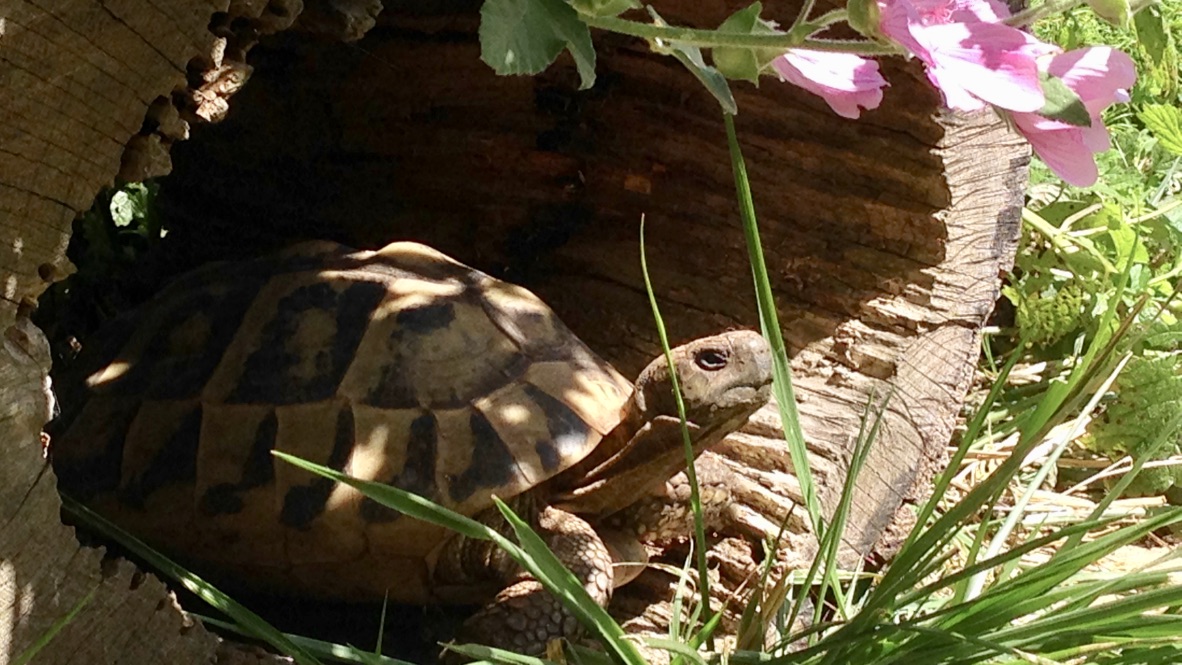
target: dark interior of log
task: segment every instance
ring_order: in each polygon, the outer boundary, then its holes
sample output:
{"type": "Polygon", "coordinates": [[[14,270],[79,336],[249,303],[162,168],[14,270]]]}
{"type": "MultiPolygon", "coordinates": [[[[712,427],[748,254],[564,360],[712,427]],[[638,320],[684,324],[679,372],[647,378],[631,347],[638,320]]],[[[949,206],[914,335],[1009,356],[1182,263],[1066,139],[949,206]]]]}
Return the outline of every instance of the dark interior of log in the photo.
{"type": "MultiPolygon", "coordinates": [[[[645,216],[650,269],[674,338],[687,339],[728,327],[757,325],[719,106],[678,63],[644,53],[643,45],[601,39],[597,86],[580,93],[573,67],[564,61],[539,77],[497,77],[479,59],[475,15],[427,4],[412,15],[391,7],[365,39],[355,45],[318,43],[296,35],[280,35],[249,52],[255,72],[221,124],[194,127],[193,138],[173,147],[174,171],[163,183],[172,225],[171,244],[192,255],[191,262],[253,253],[301,237],[326,237],[365,248],[400,239],[421,240],[479,268],[534,289],[585,339],[628,374],[644,364],[656,346],[639,267],[639,220],[645,216]]],[[[794,350],[832,334],[837,323],[859,316],[862,303],[922,280],[920,271],[941,261],[944,230],[930,215],[948,202],[931,149],[941,130],[927,116],[933,92],[908,72],[892,66],[892,88],[884,107],[856,124],[834,117],[818,99],[770,79],[758,90],[739,85],[738,131],[743,139],[789,343],[794,350]]]]}

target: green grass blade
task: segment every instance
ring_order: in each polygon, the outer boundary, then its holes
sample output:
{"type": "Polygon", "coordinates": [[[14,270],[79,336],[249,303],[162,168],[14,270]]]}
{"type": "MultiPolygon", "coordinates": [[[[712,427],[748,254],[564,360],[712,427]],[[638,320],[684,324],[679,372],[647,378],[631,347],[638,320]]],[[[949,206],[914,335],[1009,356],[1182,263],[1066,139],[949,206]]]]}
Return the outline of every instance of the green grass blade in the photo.
{"type": "MultiPolygon", "coordinates": [[[[999,526],[993,536],[990,545],[984,550],[984,557],[991,558],[996,556],[1008,542],[1010,535],[1017,526],[1023,515],[1026,507],[1038,488],[1042,485],[1070,441],[1075,439],[1082,431],[1085,418],[1097,409],[1098,405],[1130,358],[1132,354],[1126,354],[1107,376],[1075,420],[1073,433],[1067,435],[1057,444],[1023,491],[1019,495],[1008,515],[999,526]]],[[[980,592],[985,583],[985,578],[983,574],[969,581],[965,593],[966,597],[971,598],[980,592]]],[[[1101,513],[1097,513],[1092,517],[1099,517],[1101,513]]]]}
{"type": "Polygon", "coordinates": [[[274,449],[272,455],[299,468],[353,487],[366,496],[386,506],[419,520],[439,525],[469,538],[502,542],[516,548],[516,546],[487,525],[444,508],[418,495],[384,484],[361,480],[329,468],[274,449]]]}
{"type": "Polygon", "coordinates": [[[99,587],[95,586],[64,615],[60,617],[27,648],[15,657],[10,665],[27,665],[59,634],[61,630],[71,623],[78,615],[92,600],[99,587]]]}
{"type": "Polygon", "coordinates": [[[900,596],[896,602],[899,606],[917,603],[943,589],[954,585],[977,574],[991,570],[1008,562],[1016,560],[1029,553],[1080,532],[1089,532],[1103,527],[1113,522],[1116,518],[1092,520],[1070,525],[1045,536],[1032,539],[987,559],[977,561],[973,564],[900,596]]]}
{"type": "MultiPolygon", "coordinates": [[[[851,459],[842,487],[839,503],[835,510],[829,530],[825,534],[821,544],[822,557],[829,571],[836,571],[842,543],[842,537],[853,503],[857,481],[868,459],[871,448],[879,433],[891,395],[887,395],[881,404],[875,405],[875,397],[871,393],[860,421],[860,428],[851,459]]],[[[829,592],[833,593],[840,613],[843,619],[850,619],[844,592],[841,587],[831,585],[832,576],[826,574],[822,580],[820,597],[825,598],[829,592]]],[[[814,623],[820,621],[822,617],[819,613],[814,617],[814,623]]]]}
{"type": "Polygon", "coordinates": [[[121,528],[67,495],[62,494],[63,509],[93,530],[114,541],[146,562],[153,568],[175,581],[235,621],[244,634],[270,645],[280,653],[290,656],[301,665],[319,665],[320,661],[260,617],[199,577],[193,574],[121,528]]]}
{"type": "Polygon", "coordinates": [[[1097,540],[1074,547],[1060,550],[1060,554],[1014,578],[1000,581],[977,598],[962,604],[955,612],[947,612],[946,627],[977,634],[988,628],[1007,625],[1023,615],[1032,612],[1031,607],[1039,607],[1046,600],[1045,595],[1099,559],[1155,530],[1182,521],[1182,510],[1173,510],[1104,535],[1097,540]]]}
{"type": "Polygon", "coordinates": [[[553,661],[486,646],[474,644],[457,645],[450,644],[444,645],[447,650],[460,654],[473,660],[469,665],[481,665],[485,663],[507,663],[513,665],[558,665],[553,661]]]}
{"type": "Polygon", "coordinates": [[[670,370],[669,375],[681,425],[683,444],[686,461],[685,471],[691,492],[691,508],[693,519],[693,534],[695,546],[696,565],[703,616],[709,621],[711,612],[706,554],[706,541],[703,515],[694,461],[696,456],[688,428],[686,412],[679,385],[679,378],[676,371],[667,334],[649,275],[644,238],[644,229],[645,221],[642,215],[640,225],[640,260],[646,291],[666,361],[670,370]]]}
{"type": "Polygon", "coordinates": [[[738,141],[732,114],[723,114],[737,196],[747,244],[763,332],[772,349],[774,376],[774,390],[791,459],[813,527],[819,539],[824,533],[823,515],[809,466],[806,446],[799,422],[786,347],[780,326],[769,276],[760,241],[755,210],[745,164],[738,141]]]}
{"type": "MultiPolygon", "coordinates": [[[[303,648],[309,653],[325,662],[335,662],[348,664],[371,665],[415,665],[406,661],[378,654],[371,653],[352,646],[328,642],[299,635],[284,633],[287,639],[303,648]]],[[[224,631],[234,632],[245,637],[250,637],[236,624],[205,616],[200,616],[201,621],[206,624],[217,627],[224,631]]]]}
{"type": "MultiPolygon", "coordinates": [[[[1133,315],[1126,317],[1122,326],[1115,325],[1115,313],[1127,282],[1129,269],[1126,265],[1100,324],[1101,331],[1072,370],[1066,382],[1053,384],[1034,412],[1026,421],[1022,437],[1009,458],[988,477],[923,531],[908,540],[868,602],[868,608],[884,610],[903,589],[914,586],[920,577],[916,571],[930,571],[925,565],[973,515],[992,505],[1022,466],[1029,451],[1043,439],[1049,431],[1071,413],[1087,393],[1087,388],[1099,382],[1097,377],[1107,365],[1120,340],[1127,331],[1133,315]]],[[[980,410],[973,423],[978,426],[983,421],[980,410]]],[[[999,388],[996,381],[990,394],[993,398],[999,388]]],[[[938,500],[938,495],[934,495],[930,501],[938,500]]]]}
{"type": "Polygon", "coordinates": [[[382,646],[384,641],[387,613],[389,602],[389,594],[388,590],[384,595],[378,626],[378,633],[373,654],[376,656],[381,656],[382,646]]]}
{"type": "Polygon", "coordinates": [[[545,586],[548,591],[563,601],[564,605],[575,614],[582,624],[594,630],[604,644],[621,662],[631,665],[645,665],[645,661],[633,643],[627,640],[622,629],[610,616],[604,608],[595,603],[578,579],[567,569],[549,549],[539,535],[503,502],[494,497],[496,506],[514,530],[520,544],[523,557],[518,562],[545,586]]]}
{"type": "MultiPolygon", "coordinates": [[[[772,351],[774,380],[773,389],[779,411],[789,454],[813,531],[819,542],[825,538],[827,527],[809,464],[807,448],[800,425],[791,375],[790,365],[771,286],[770,279],[760,239],[756,214],[745,163],[737,137],[732,114],[723,114],[736,190],[749,256],[763,334],[768,341],[772,351]]],[[[812,566],[809,570],[817,572],[825,577],[830,588],[839,590],[835,566],[812,566]]]]}
{"type": "Polygon", "coordinates": [[[509,521],[522,543],[520,547],[490,527],[437,505],[415,494],[384,484],[361,480],[323,466],[277,451],[272,451],[273,455],[293,465],[316,474],[353,487],[369,498],[414,518],[451,529],[467,537],[493,541],[564,603],[588,629],[592,631],[621,662],[630,665],[641,665],[645,662],[633,644],[624,639],[622,629],[592,600],[572,573],[563,566],[532,529],[497,499],[496,504],[509,521]]]}

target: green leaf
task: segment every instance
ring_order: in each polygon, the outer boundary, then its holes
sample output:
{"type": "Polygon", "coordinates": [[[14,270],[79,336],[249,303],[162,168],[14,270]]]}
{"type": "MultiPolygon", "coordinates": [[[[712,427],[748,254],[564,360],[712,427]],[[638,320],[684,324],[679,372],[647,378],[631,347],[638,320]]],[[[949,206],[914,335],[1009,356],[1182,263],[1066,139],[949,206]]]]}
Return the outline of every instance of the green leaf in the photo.
{"type": "MultiPolygon", "coordinates": [[[[737,106],[725,77],[716,69],[705,64],[699,47],[676,44],[670,44],[660,39],[651,41],[651,47],[654,52],[672,56],[684,65],[707,89],[716,99],[726,113],[732,115],[737,114],[737,106]]],[[[668,25],[650,4],[647,8],[656,25],[661,26],[668,25]]]]}
{"type": "Polygon", "coordinates": [[[705,64],[700,49],[691,46],[677,45],[668,48],[666,52],[670,54],[685,66],[701,82],[720,104],[725,112],[732,115],[737,114],[737,105],[731,92],[725,76],[716,69],[705,64]]]}
{"type": "MultiPolygon", "coordinates": [[[[727,47],[716,47],[711,54],[712,59],[719,72],[728,78],[748,81],[757,84],[760,74],[773,60],[781,55],[783,50],[727,47]]],[[[733,14],[719,26],[718,31],[722,33],[753,34],[783,34],[776,31],[774,23],[761,19],[762,3],[757,1],[733,14]]]]}
{"type": "Polygon", "coordinates": [[[1156,65],[1161,65],[1169,46],[1169,40],[1160,7],[1151,4],[1135,14],[1133,18],[1133,22],[1139,43],[1156,65]]]}
{"type": "MultiPolygon", "coordinates": [[[[361,650],[352,646],[324,641],[295,634],[284,633],[285,637],[311,654],[326,662],[366,665],[415,665],[406,661],[361,650]]],[[[203,615],[196,615],[204,624],[251,638],[252,636],[236,624],[203,615]]],[[[528,665],[542,665],[532,663],[528,665]]]]}
{"type": "Polygon", "coordinates": [[[1182,156],[1182,109],[1168,104],[1145,104],[1138,116],[1146,127],[1158,140],[1161,146],[1175,155],[1182,156]]]}
{"type": "Polygon", "coordinates": [[[1130,6],[1128,0],[1088,0],[1088,4],[1096,15],[1111,24],[1124,29],[1128,24],[1131,17],[1130,6]]]}
{"type": "Polygon", "coordinates": [[[1074,126],[1091,127],[1091,117],[1082,101],[1063,81],[1045,72],[1040,72],[1040,82],[1046,98],[1045,105],[1037,112],[1042,116],[1069,124],[1074,126]]]}
{"type": "Polygon", "coordinates": [[[144,219],[150,214],[151,196],[150,190],[143,183],[130,183],[114,192],[110,200],[109,210],[113,223],[118,227],[129,227],[139,219],[144,219]]]}
{"type": "Polygon", "coordinates": [[[572,54],[581,79],[581,89],[591,88],[595,81],[595,54],[588,27],[583,23],[575,9],[561,0],[487,0],[482,7],[479,33],[481,46],[481,59],[500,75],[537,74],[547,68],[565,48],[572,54]]]}
{"type": "Polygon", "coordinates": [[[635,0],[566,0],[572,7],[581,14],[596,17],[614,17],[628,10],[639,8],[639,3],[635,0]]]}

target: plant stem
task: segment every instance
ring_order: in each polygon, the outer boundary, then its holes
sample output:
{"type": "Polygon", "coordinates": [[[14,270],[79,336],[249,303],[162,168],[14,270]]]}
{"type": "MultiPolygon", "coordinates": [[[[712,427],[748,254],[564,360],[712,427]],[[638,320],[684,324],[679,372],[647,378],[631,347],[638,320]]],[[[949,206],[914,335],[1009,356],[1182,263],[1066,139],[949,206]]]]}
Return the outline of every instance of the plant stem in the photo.
{"type": "MultiPolygon", "coordinates": [[[[681,27],[656,25],[612,17],[594,17],[582,15],[581,20],[591,27],[650,40],[660,40],[674,44],[704,48],[726,47],[779,49],[804,48],[815,50],[844,52],[870,56],[901,54],[901,50],[890,46],[864,40],[845,40],[813,39],[793,33],[759,34],[732,33],[681,27]]],[[[821,22],[805,24],[809,33],[828,27],[836,19],[826,14],[821,22]]]]}
{"type": "Polygon", "coordinates": [[[1043,4],[1026,9],[1004,20],[1005,24],[1016,27],[1025,27],[1049,16],[1066,12],[1080,5],[1084,4],[1085,0],[1049,0],[1043,4]]]}

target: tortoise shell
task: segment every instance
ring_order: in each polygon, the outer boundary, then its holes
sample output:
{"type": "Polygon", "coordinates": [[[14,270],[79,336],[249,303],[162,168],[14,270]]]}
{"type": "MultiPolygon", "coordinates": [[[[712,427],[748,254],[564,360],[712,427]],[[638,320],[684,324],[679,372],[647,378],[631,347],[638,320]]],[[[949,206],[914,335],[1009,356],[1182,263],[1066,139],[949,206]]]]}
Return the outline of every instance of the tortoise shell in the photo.
{"type": "Polygon", "coordinates": [[[372,502],[353,490],[279,462],[269,451],[281,450],[361,478],[389,483],[471,516],[489,507],[494,494],[504,499],[528,490],[584,458],[624,417],[634,386],[591,351],[534,294],[463,265],[423,245],[403,241],[376,251],[357,251],[332,243],[313,242],[255,261],[207,266],[179,278],[140,309],[111,323],[93,339],[77,364],[76,380],[63,386],[62,401],[71,411],[56,428],[51,452],[61,487],[144,540],[209,575],[258,588],[347,600],[381,599],[388,589],[392,601],[434,601],[428,580],[433,557],[448,533],[372,502]]]}

